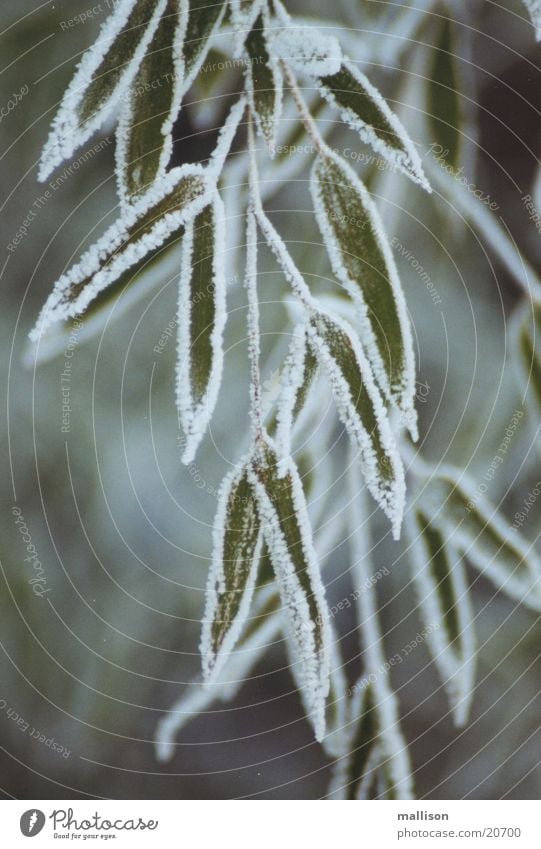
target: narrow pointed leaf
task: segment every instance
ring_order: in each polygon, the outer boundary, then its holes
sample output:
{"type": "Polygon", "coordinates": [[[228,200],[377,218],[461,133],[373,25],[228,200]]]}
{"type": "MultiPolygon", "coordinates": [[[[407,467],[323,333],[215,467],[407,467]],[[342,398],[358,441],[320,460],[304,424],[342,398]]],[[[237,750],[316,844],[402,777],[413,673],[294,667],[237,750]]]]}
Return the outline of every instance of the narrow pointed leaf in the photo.
{"type": "Polygon", "coordinates": [[[46,303],[30,336],[31,340],[37,340],[50,325],[81,314],[97,295],[117,280],[125,272],[155,251],[174,235],[180,233],[187,221],[194,217],[209,200],[210,190],[203,170],[198,166],[189,165],[172,170],[139,200],[127,209],[119,220],[113,224],[97,242],[83,254],[79,262],[60,277],[46,303]]]}
{"type": "Polygon", "coordinates": [[[497,587],[510,596],[537,611],[541,610],[541,562],[533,547],[517,532],[512,530],[510,525],[489,502],[479,496],[476,486],[459,470],[449,468],[442,470],[426,481],[417,501],[418,508],[431,517],[431,524],[442,532],[458,550],[462,552],[475,567],[497,587]]]}
{"type": "Polygon", "coordinates": [[[397,116],[390,108],[380,93],[351,61],[345,60],[337,72],[320,77],[318,81],[324,96],[330,103],[339,109],[342,120],[358,133],[362,141],[368,144],[392,165],[406,174],[425,189],[431,190],[424,174],[420,158],[411,139],[397,116]]]}
{"type": "Polygon", "coordinates": [[[451,165],[456,168],[459,162],[461,143],[461,134],[460,129],[462,121],[458,74],[456,66],[453,26],[450,20],[445,18],[441,24],[437,41],[434,45],[434,57],[428,74],[427,97],[427,117],[432,141],[440,145],[443,158],[451,165]]]}
{"type": "Polygon", "coordinates": [[[260,524],[254,489],[244,468],[227,477],[222,484],[214,526],[214,543],[212,563],[207,586],[206,604],[201,641],[201,651],[204,676],[208,678],[217,672],[234,646],[248,614],[258,572],[261,544],[260,524]]]}
{"type": "Polygon", "coordinates": [[[217,192],[212,202],[187,224],[184,239],[179,290],[178,329],[177,403],[180,419],[186,438],[183,462],[188,464],[192,460],[214,410],[220,386],[223,364],[223,332],[226,320],[224,260],[225,250],[224,211],[222,202],[217,192]]]}
{"type": "Polygon", "coordinates": [[[309,521],[301,483],[294,465],[291,461],[286,475],[279,479],[277,469],[278,455],[268,439],[259,444],[252,466],[253,479],[256,489],[262,528],[278,583],[286,618],[290,646],[307,713],[313,725],[317,739],[321,740],[325,732],[325,703],[329,688],[328,612],[316,556],[313,545],[309,521]]]}
{"type": "Polygon", "coordinates": [[[86,51],[66,92],[52,126],[50,134],[42,154],[39,179],[44,181],[60,163],[66,159],[100,127],[112,107],[132,80],[142,60],[166,6],[166,0],[119,0],[114,10],[105,22],[94,45],[86,51]]]}
{"type": "Polygon", "coordinates": [[[117,131],[117,167],[121,200],[125,202],[148,188],[158,176],[164,174],[172,152],[172,128],[180,107],[184,73],[183,48],[187,22],[187,7],[183,0],[167,0],[166,8],[134,79],[124,96],[117,131]]]}
{"type": "MultiPolygon", "coordinates": [[[[273,576],[270,560],[264,564],[268,557],[268,549],[264,544],[261,554],[260,572],[258,579],[260,586],[255,590],[250,612],[235,647],[230,653],[211,683],[203,685],[200,681],[193,681],[171,710],[159,723],[156,730],[155,739],[157,758],[162,761],[169,760],[175,753],[175,737],[184,726],[207,709],[217,700],[224,702],[231,701],[249,678],[252,671],[261,658],[276,642],[280,641],[283,624],[280,597],[274,586],[263,586],[273,576]]],[[[340,540],[342,535],[341,521],[335,521],[326,527],[325,531],[316,536],[316,546],[325,557],[340,540]]]]}
{"type": "Polygon", "coordinates": [[[475,670],[475,644],[472,608],[462,561],[455,551],[454,547],[421,511],[416,511],[415,528],[412,532],[413,542],[413,558],[412,565],[413,577],[419,603],[419,610],[427,635],[427,644],[433,656],[448,695],[456,726],[462,726],[466,722],[472,698],[475,670]]]}
{"type": "Polygon", "coordinates": [[[218,29],[223,19],[226,7],[226,0],[189,0],[188,22],[184,47],[185,78],[184,83],[184,90],[186,90],[195,78],[209,50],[211,37],[218,29]]]}
{"type": "Polygon", "coordinates": [[[404,508],[405,488],[403,468],[382,400],[374,381],[369,364],[352,330],[342,320],[320,312],[310,320],[308,332],[311,346],[318,361],[329,377],[339,414],[350,436],[359,450],[362,469],[369,491],[391,520],[394,534],[398,537],[404,508]]]}
{"type": "Polygon", "coordinates": [[[264,138],[272,155],[276,138],[277,126],[281,111],[283,82],[279,64],[269,53],[267,45],[264,16],[260,13],[246,41],[248,60],[246,71],[250,105],[254,114],[258,131],[264,138]]]}
{"type": "Polygon", "coordinates": [[[368,356],[378,383],[384,393],[401,411],[405,421],[415,439],[416,435],[416,416],[414,408],[415,372],[411,330],[404,297],[392,255],[377,211],[367,191],[350,167],[329,150],[325,155],[317,157],[312,173],[311,184],[316,216],[334,272],[342,284],[359,305],[363,338],[368,356]]]}

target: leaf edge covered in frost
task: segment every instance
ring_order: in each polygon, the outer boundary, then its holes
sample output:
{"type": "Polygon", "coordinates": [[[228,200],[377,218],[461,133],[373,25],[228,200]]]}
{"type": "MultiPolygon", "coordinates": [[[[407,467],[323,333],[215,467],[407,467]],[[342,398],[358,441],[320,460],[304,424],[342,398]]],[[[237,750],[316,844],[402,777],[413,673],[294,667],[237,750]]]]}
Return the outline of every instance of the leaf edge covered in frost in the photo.
{"type": "Polygon", "coordinates": [[[245,74],[248,87],[248,100],[258,131],[265,141],[270,155],[272,158],[276,141],[277,127],[282,109],[283,93],[283,79],[280,67],[267,47],[267,38],[268,16],[264,7],[256,19],[250,32],[245,42],[247,57],[245,74]],[[270,90],[257,90],[255,85],[258,68],[260,64],[265,66],[272,81],[270,90]],[[270,94],[272,101],[272,108],[266,116],[261,108],[264,95],[270,94]],[[262,57],[265,61],[261,63],[262,57]]]}
{"type": "Polygon", "coordinates": [[[149,253],[162,245],[169,236],[179,229],[208,203],[211,190],[204,171],[199,165],[185,165],[172,170],[140,199],[124,211],[123,215],[82,255],[81,259],[59,278],[41,311],[37,321],[29,336],[35,342],[52,325],[81,314],[95,297],[122,274],[149,253]],[[129,239],[129,230],[137,226],[154,207],[171,195],[186,177],[193,177],[199,184],[199,193],[183,207],[157,217],[149,231],[138,238],[129,239]],[[82,285],[85,281],[89,281],[75,298],[66,300],[73,287],[82,285]],[[125,241],[128,247],[122,248],[125,241]]]}
{"type": "Polygon", "coordinates": [[[368,192],[351,167],[327,147],[323,155],[317,155],[311,170],[310,186],[316,218],[334,272],[359,308],[363,341],[377,381],[385,396],[397,406],[414,440],[418,438],[416,413],[414,405],[415,397],[415,363],[412,334],[406,303],[395,262],[378,211],[368,192]],[[322,183],[329,182],[318,172],[319,168],[327,169],[327,160],[343,174],[344,183],[357,197],[371,227],[371,238],[384,266],[400,335],[401,348],[400,383],[393,386],[378,343],[373,321],[381,324],[379,315],[372,321],[368,313],[368,306],[364,295],[363,280],[353,280],[342,256],[351,251],[348,246],[341,247],[332,223],[337,214],[327,210],[322,194],[322,183]]]}
{"type": "Polygon", "coordinates": [[[318,361],[329,378],[340,417],[354,443],[360,450],[363,473],[369,491],[391,521],[394,539],[399,538],[405,503],[405,482],[403,466],[383,402],[373,376],[370,365],[354,332],[344,320],[321,310],[311,320],[308,326],[308,337],[318,361]],[[392,472],[392,484],[383,484],[378,468],[377,456],[372,441],[372,436],[366,429],[352,397],[349,385],[330,351],[329,344],[313,324],[316,319],[335,326],[349,338],[350,346],[357,368],[362,389],[367,395],[372,405],[374,418],[378,428],[378,436],[392,472]]]}
{"type": "Polygon", "coordinates": [[[329,655],[329,616],[318,561],[313,545],[311,528],[301,482],[294,463],[291,459],[285,475],[290,480],[278,479],[278,486],[290,485],[289,497],[294,508],[287,519],[293,518],[301,545],[302,569],[298,570],[290,550],[279,511],[265,476],[277,469],[278,457],[272,441],[266,434],[263,442],[259,442],[250,466],[250,476],[257,494],[261,526],[278,583],[287,626],[288,642],[296,667],[295,677],[303,693],[303,700],[317,740],[321,741],[325,734],[325,707],[330,684],[329,655]],[[316,621],[312,618],[311,611],[316,610],[316,621]]]}
{"type": "Polygon", "coordinates": [[[137,0],[121,0],[103,24],[96,40],[85,52],[67,89],[52,123],[50,132],[41,155],[38,179],[42,182],[101,126],[109,110],[133,78],[157,27],[166,6],[166,0],[158,0],[128,64],[110,96],[91,118],[84,122],[84,130],[78,124],[77,111],[92,80],[93,75],[122,31],[136,5],[137,0]],[[113,34],[107,34],[111,28],[113,34]]]}
{"type": "MultiPolygon", "coordinates": [[[[167,5],[164,13],[149,44],[149,48],[124,96],[124,100],[119,113],[116,135],[116,145],[115,156],[118,192],[121,204],[129,203],[131,198],[145,191],[153,183],[148,181],[142,184],[140,180],[136,180],[139,184],[138,189],[130,193],[129,187],[128,172],[138,164],[127,160],[130,147],[129,139],[134,129],[133,122],[135,115],[134,104],[138,104],[144,96],[152,97],[152,91],[137,92],[136,88],[139,75],[144,63],[152,61],[150,49],[167,16],[167,5]]],[[[182,0],[176,0],[178,7],[178,14],[170,46],[171,56],[171,69],[169,73],[173,78],[170,84],[170,106],[167,114],[161,117],[160,131],[163,141],[162,147],[159,154],[154,178],[163,177],[173,149],[172,131],[175,120],[180,110],[184,88],[184,68],[183,49],[188,19],[188,7],[182,0]]]]}
{"type": "Polygon", "coordinates": [[[223,334],[227,318],[226,307],[226,283],[224,271],[224,258],[226,247],[224,206],[217,189],[211,202],[187,223],[183,242],[177,318],[178,352],[176,389],[177,409],[186,440],[182,461],[186,465],[192,461],[214,411],[220,389],[223,367],[223,334]],[[213,291],[214,323],[210,334],[211,360],[210,372],[204,393],[198,401],[194,400],[192,391],[193,343],[191,332],[192,313],[199,305],[193,303],[191,284],[195,269],[192,264],[193,252],[197,235],[195,231],[197,219],[205,214],[207,208],[211,208],[214,225],[212,261],[213,275],[212,287],[213,291]]]}
{"type": "Polygon", "coordinates": [[[411,138],[397,115],[389,106],[379,91],[351,60],[344,58],[338,73],[331,75],[318,75],[318,86],[325,99],[338,110],[342,119],[352,130],[356,131],[362,141],[372,147],[376,154],[381,154],[391,166],[403,173],[429,193],[433,190],[424,172],[421,159],[411,138]],[[388,144],[376,133],[371,124],[366,123],[351,107],[341,105],[330,83],[325,81],[325,76],[337,76],[344,68],[369,98],[374,106],[390,126],[402,146],[401,150],[388,144]]]}
{"type": "MultiPolygon", "coordinates": [[[[220,487],[218,502],[213,528],[213,554],[207,582],[206,599],[200,645],[204,679],[209,680],[219,673],[240,635],[249,611],[257,578],[262,541],[255,496],[252,484],[248,481],[246,467],[250,457],[245,457],[233,471],[224,478],[220,487]],[[228,592],[226,571],[227,563],[224,567],[224,553],[227,546],[227,536],[231,531],[238,536],[240,529],[230,526],[230,515],[241,498],[238,494],[243,481],[251,488],[251,505],[253,509],[252,526],[249,530],[251,551],[244,551],[244,557],[251,559],[251,565],[243,567],[246,577],[240,600],[236,605],[236,612],[218,642],[213,630],[217,619],[230,602],[221,598],[228,592]],[[230,502],[233,497],[233,506],[230,502]]],[[[241,502],[237,507],[247,509],[248,503],[241,502]]],[[[237,588],[230,588],[229,592],[238,593],[242,591],[237,588]]],[[[240,540],[241,547],[246,540],[240,540]]],[[[248,523],[249,517],[242,520],[248,523]]]]}

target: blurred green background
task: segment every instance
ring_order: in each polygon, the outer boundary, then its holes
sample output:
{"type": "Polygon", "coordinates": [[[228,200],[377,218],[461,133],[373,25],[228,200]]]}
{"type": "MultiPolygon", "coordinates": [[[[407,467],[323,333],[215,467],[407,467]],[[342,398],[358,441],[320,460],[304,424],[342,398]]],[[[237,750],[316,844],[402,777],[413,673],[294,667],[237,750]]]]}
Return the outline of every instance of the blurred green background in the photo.
{"type": "MultiPolygon", "coordinates": [[[[243,298],[238,287],[231,290],[226,380],[210,433],[198,454],[195,472],[180,465],[174,394],[175,340],[169,338],[159,355],[154,349],[175,313],[176,268],[154,269],[154,286],[127,311],[114,306],[103,330],[88,342],[76,336],[72,348],[36,368],[28,357],[27,335],[55,279],[116,215],[113,123],[82,147],[81,154],[103,139],[111,140],[56,188],[36,182],[36,165],[53,113],[82,50],[92,42],[104,15],[67,28],[61,24],[93,6],[86,0],[40,4],[5,0],[0,10],[2,104],[27,85],[28,92],[0,124],[3,246],[7,246],[31,211],[37,210],[15,252],[4,247],[1,298],[3,396],[7,401],[2,447],[0,642],[0,789],[6,798],[230,798],[253,794],[260,798],[316,798],[325,794],[331,763],[313,739],[289,674],[282,642],[275,644],[231,705],[218,705],[181,731],[174,759],[165,765],[154,759],[153,736],[156,723],[199,672],[198,643],[217,487],[245,441],[247,404],[243,298]],[[49,592],[38,598],[29,582],[34,573],[12,511],[18,505],[41,563],[49,592]],[[62,429],[62,392],[69,385],[69,432],[62,429]],[[66,750],[60,752],[30,733],[31,727],[66,750]],[[70,378],[61,382],[68,358],[70,378]]],[[[408,263],[399,264],[418,344],[419,381],[430,389],[419,405],[425,457],[445,458],[482,475],[521,397],[508,357],[508,321],[521,293],[495,259],[448,211],[444,201],[425,199],[399,176],[394,201],[406,210],[397,216],[387,201],[380,204],[391,234],[414,248],[442,298],[441,315],[408,263]]],[[[480,651],[472,723],[462,732],[452,728],[439,681],[423,645],[395,673],[418,795],[429,798],[538,798],[541,793],[539,624],[535,615],[499,596],[483,578],[471,573],[480,651]]],[[[501,216],[532,264],[539,268],[539,236],[529,223],[517,189],[533,192],[541,143],[541,79],[539,51],[520,5],[471,0],[476,32],[463,30],[470,58],[461,65],[471,125],[465,130],[477,151],[472,178],[499,203],[501,216]]],[[[377,565],[387,565],[392,573],[379,587],[388,656],[414,637],[419,626],[401,547],[384,539],[376,548],[377,565]]],[[[489,493],[511,515],[541,475],[526,421],[489,493]]],[[[313,243],[318,239],[312,216],[299,214],[311,204],[303,181],[287,184],[271,202],[282,211],[282,232],[313,243]]],[[[348,44],[385,43],[385,29],[372,22],[365,3],[333,3],[333,17],[350,27],[348,44]]],[[[215,134],[200,131],[189,107],[178,122],[175,162],[205,157],[215,134]]],[[[273,294],[262,308],[269,352],[276,333],[285,332],[284,283],[277,274],[268,278],[273,294]]],[[[401,100],[399,82],[408,75],[411,55],[386,68],[376,61],[365,69],[392,101],[401,100]]],[[[352,681],[359,675],[358,646],[351,611],[344,610],[335,619],[352,681]]],[[[328,573],[330,603],[350,592],[347,553],[339,551],[328,573]]],[[[295,253],[303,270],[325,274],[324,251],[308,247],[295,253]]],[[[535,504],[523,531],[533,541],[541,528],[541,507],[535,504]]],[[[406,108],[402,116],[416,141],[415,111],[406,108]]],[[[287,3],[291,11],[310,12],[310,4],[287,3]]],[[[431,42],[430,26],[419,39],[431,42]]]]}

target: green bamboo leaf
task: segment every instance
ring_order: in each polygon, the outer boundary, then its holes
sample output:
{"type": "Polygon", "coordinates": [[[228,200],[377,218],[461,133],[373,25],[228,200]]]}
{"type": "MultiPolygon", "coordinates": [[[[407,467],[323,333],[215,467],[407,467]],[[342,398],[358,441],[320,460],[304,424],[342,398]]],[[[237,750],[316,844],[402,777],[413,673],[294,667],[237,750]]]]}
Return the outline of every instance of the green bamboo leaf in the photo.
{"type": "Polygon", "coordinates": [[[401,461],[382,400],[374,381],[370,366],[352,330],[339,318],[320,312],[311,317],[308,328],[308,335],[315,357],[328,376],[340,417],[354,443],[358,447],[363,472],[369,491],[391,520],[394,534],[398,537],[403,514],[405,493],[404,473],[401,461]]]}
{"type": "Polygon", "coordinates": [[[35,342],[51,325],[82,314],[90,302],[109,286],[114,283],[127,271],[155,252],[169,240],[182,231],[187,221],[194,217],[208,202],[211,190],[202,168],[193,164],[172,170],[139,200],[127,208],[122,216],[105,233],[57,282],[54,289],[43,308],[30,337],[35,342]]]}
{"type": "Polygon", "coordinates": [[[225,478],[220,491],[213,533],[214,538],[213,557],[207,585],[206,603],[201,640],[201,652],[205,678],[217,673],[236,643],[249,611],[258,571],[261,549],[260,523],[255,493],[244,467],[225,478]]]}
{"type": "Polygon", "coordinates": [[[227,4],[224,0],[189,0],[188,20],[184,50],[185,73],[186,77],[184,88],[186,89],[194,80],[209,50],[211,37],[218,29],[223,19],[227,4]]]}
{"type": "Polygon", "coordinates": [[[265,140],[272,156],[276,138],[277,126],[281,110],[283,82],[279,64],[271,57],[267,45],[265,24],[266,20],[262,12],[257,18],[246,41],[246,48],[249,59],[246,70],[246,76],[249,94],[249,103],[254,114],[257,128],[265,140]]]}
{"type": "Polygon", "coordinates": [[[288,642],[296,669],[295,676],[301,690],[307,714],[313,725],[317,739],[321,740],[325,732],[325,703],[329,688],[329,652],[328,613],[317,558],[314,550],[309,520],[301,482],[295,467],[291,460],[283,478],[278,476],[278,454],[267,436],[260,439],[252,464],[252,479],[255,485],[262,528],[278,583],[286,618],[288,642]]]}
{"type": "Polygon", "coordinates": [[[182,461],[190,464],[205,432],[215,407],[220,386],[223,366],[223,335],[226,319],[224,260],[225,252],[225,214],[222,202],[217,192],[213,201],[186,225],[183,247],[177,320],[178,328],[177,405],[186,440],[182,461]]]}
{"type": "Polygon", "coordinates": [[[412,572],[428,647],[431,652],[448,695],[456,726],[462,726],[466,722],[473,693],[475,670],[475,643],[472,608],[462,561],[454,547],[422,511],[416,509],[414,525],[411,530],[412,560],[412,572]]]}
{"type": "Polygon", "coordinates": [[[76,73],[65,94],[52,126],[50,134],[42,154],[39,178],[44,181],[56,167],[86,141],[102,124],[110,110],[134,77],[166,7],[166,0],[120,0],[103,26],[95,43],[83,56],[76,73]]]}
{"type": "Polygon", "coordinates": [[[376,379],[386,398],[390,399],[402,412],[405,422],[416,438],[416,416],[414,408],[415,384],[415,372],[411,330],[404,297],[391,251],[378,213],[366,189],[349,166],[330,150],[317,157],[312,171],[311,184],[316,216],[334,272],[359,307],[362,335],[376,379]]]}
{"type": "Polygon", "coordinates": [[[126,201],[146,190],[159,174],[164,174],[172,152],[172,128],[180,108],[184,73],[183,50],[187,21],[187,6],[180,0],[167,0],[166,8],[143,60],[133,81],[125,95],[117,130],[117,172],[119,180],[119,192],[122,200],[126,201]]]}
{"type": "Polygon", "coordinates": [[[396,115],[389,107],[380,93],[350,60],[342,61],[340,70],[333,74],[319,77],[318,83],[325,98],[334,106],[339,109],[343,121],[358,133],[362,141],[372,146],[375,151],[385,157],[391,165],[402,171],[424,188],[430,191],[429,185],[424,174],[421,162],[414,145],[402,124],[396,115]]]}
{"type": "Polygon", "coordinates": [[[517,532],[479,492],[473,481],[460,470],[446,467],[426,480],[416,502],[418,508],[431,518],[431,525],[441,530],[447,540],[459,551],[497,587],[510,596],[537,611],[541,610],[541,562],[532,545],[517,532]]]}
{"type": "Polygon", "coordinates": [[[455,58],[455,50],[453,26],[451,21],[445,17],[440,27],[437,40],[434,46],[434,55],[428,74],[427,97],[427,116],[432,140],[440,146],[442,151],[441,156],[453,167],[458,167],[460,157],[462,114],[459,90],[459,81],[455,58]]]}

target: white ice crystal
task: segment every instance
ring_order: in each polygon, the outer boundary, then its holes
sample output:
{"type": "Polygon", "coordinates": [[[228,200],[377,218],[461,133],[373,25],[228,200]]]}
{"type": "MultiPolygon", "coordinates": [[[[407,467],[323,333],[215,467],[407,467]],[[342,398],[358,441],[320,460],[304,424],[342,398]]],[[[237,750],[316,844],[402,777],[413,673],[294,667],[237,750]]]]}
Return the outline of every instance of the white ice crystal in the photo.
{"type": "Polygon", "coordinates": [[[342,61],[342,53],[338,40],[332,36],[325,35],[314,27],[299,26],[291,23],[285,28],[274,29],[270,41],[273,55],[278,59],[284,61],[296,71],[304,72],[313,76],[322,76],[333,75],[339,71],[342,61]]]}

